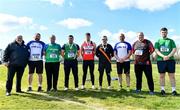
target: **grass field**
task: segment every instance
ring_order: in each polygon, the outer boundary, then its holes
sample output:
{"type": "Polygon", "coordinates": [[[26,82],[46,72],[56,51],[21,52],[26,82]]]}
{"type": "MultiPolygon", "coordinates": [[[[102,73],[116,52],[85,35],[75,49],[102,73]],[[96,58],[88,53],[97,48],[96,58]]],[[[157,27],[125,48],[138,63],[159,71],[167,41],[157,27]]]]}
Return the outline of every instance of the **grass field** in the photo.
{"type": "MultiPolygon", "coordinates": [[[[153,65],[153,75],[155,86],[155,95],[149,95],[146,80],[143,75],[143,88],[142,93],[138,94],[132,93],[135,88],[135,77],[133,65],[131,65],[131,91],[127,93],[126,89],[125,80],[123,81],[123,85],[124,90],[118,92],[118,80],[112,81],[112,90],[107,90],[107,84],[106,75],[104,75],[103,87],[104,87],[102,91],[97,90],[99,89],[93,90],[91,88],[91,82],[89,81],[86,82],[86,90],[75,91],[74,86],[72,74],[70,76],[70,90],[66,92],[63,91],[64,87],[64,78],[63,65],[61,65],[58,86],[58,93],[51,92],[47,94],[45,91],[41,93],[35,91],[31,93],[26,93],[19,94],[15,92],[15,77],[14,82],[12,93],[10,97],[5,96],[5,85],[7,73],[6,74],[6,69],[4,66],[0,66],[0,109],[67,109],[71,110],[75,109],[82,110],[99,110],[104,110],[133,109],[171,109],[180,109],[180,96],[171,96],[171,87],[169,83],[169,79],[166,74],[166,91],[168,94],[163,98],[159,93],[160,89],[159,84],[159,75],[157,71],[156,65],[153,65]]],[[[177,65],[176,75],[177,87],[177,91],[180,91],[180,65],[177,65]]],[[[22,85],[22,90],[25,91],[27,90],[27,78],[28,72],[27,68],[23,76],[22,85]]],[[[82,78],[82,66],[80,63],[79,68],[79,86],[81,86],[82,78]]],[[[98,78],[99,74],[97,70],[97,64],[96,66],[95,73],[95,77],[96,81],[95,82],[96,88],[98,88],[98,78]]],[[[36,90],[37,88],[37,76],[35,73],[33,84],[33,89],[36,90]]],[[[112,78],[117,76],[116,71],[116,65],[113,64],[113,70],[111,74],[112,78]]],[[[44,73],[43,84],[43,89],[46,90],[46,76],[44,73]]],[[[123,76],[124,80],[125,78],[124,74],[123,76]]]]}

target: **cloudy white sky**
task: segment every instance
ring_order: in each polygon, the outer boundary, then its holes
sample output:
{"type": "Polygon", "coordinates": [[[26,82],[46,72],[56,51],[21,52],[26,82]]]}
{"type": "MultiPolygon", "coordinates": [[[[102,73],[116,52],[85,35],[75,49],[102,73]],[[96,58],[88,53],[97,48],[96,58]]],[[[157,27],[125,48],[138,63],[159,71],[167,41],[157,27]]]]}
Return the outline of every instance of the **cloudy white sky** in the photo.
{"type": "Polygon", "coordinates": [[[75,36],[75,42],[79,44],[83,42],[85,33],[89,31],[92,35],[92,40],[98,44],[101,42],[100,37],[107,34],[110,43],[114,46],[115,43],[118,42],[118,37],[120,33],[125,33],[126,37],[126,40],[132,44],[137,38],[136,33],[140,31],[143,31],[146,37],[154,42],[159,38],[159,31],[161,27],[167,27],[169,30],[169,37],[173,38],[178,43],[180,39],[180,0],[1,0],[0,3],[0,48],[5,48],[9,42],[13,41],[17,34],[23,34],[25,42],[32,40],[35,33],[38,32],[42,34],[42,39],[45,43],[49,43],[49,36],[54,33],[57,37],[57,42],[62,45],[67,42],[67,37],[70,33],[75,36]]]}

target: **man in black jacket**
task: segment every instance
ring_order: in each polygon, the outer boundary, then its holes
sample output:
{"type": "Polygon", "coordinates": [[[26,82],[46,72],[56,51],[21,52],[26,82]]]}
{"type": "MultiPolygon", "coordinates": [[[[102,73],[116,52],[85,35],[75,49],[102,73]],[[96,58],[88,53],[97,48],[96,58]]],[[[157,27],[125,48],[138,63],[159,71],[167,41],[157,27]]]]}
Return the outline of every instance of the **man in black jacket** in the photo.
{"type": "Polygon", "coordinates": [[[109,44],[107,42],[108,38],[107,40],[107,36],[103,36],[102,39],[102,44],[99,45],[96,49],[96,55],[99,59],[99,64],[98,69],[100,74],[99,79],[99,87],[100,91],[102,88],[102,84],[104,71],[105,69],[107,77],[108,83],[108,89],[111,89],[111,79],[110,72],[112,71],[111,64],[111,58],[112,58],[114,54],[113,53],[113,47],[109,44]]]}
{"type": "Polygon", "coordinates": [[[8,73],[6,85],[6,95],[8,96],[12,95],[10,93],[12,89],[14,74],[15,76],[15,72],[16,74],[17,79],[16,80],[16,92],[21,93],[22,93],[21,88],[21,81],[24,71],[25,68],[28,62],[29,54],[27,46],[25,45],[23,39],[22,35],[18,35],[16,38],[16,40],[8,45],[5,50],[3,58],[3,60],[5,64],[5,65],[8,69],[8,73]]]}

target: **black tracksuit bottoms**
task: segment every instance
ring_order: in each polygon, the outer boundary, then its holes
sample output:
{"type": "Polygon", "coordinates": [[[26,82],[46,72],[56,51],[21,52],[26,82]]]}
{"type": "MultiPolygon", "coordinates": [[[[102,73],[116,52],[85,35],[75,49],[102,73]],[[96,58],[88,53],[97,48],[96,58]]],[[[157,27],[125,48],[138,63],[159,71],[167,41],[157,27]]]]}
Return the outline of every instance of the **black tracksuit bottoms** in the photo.
{"type": "Polygon", "coordinates": [[[53,89],[57,90],[57,86],[59,74],[60,62],[46,62],[45,65],[46,74],[47,80],[47,89],[48,91],[51,90],[53,84],[53,89]]]}
{"type": "Polygon", "coordinates": [[[145,65],[135,64],[135,68],[136,82],[136,88],[137,90],[141,90],[142,88],[142,75],[144,71],[146,77],[149,89],[149,90],[153,92],[154,90],[154,83],[152,73],[152,65],[145,65]]]}
{"type": "Polygon", "coordinates": [[[9,92],[10,93],[12,89],[13,83],[13,79],[16,72],[16,92],[20,92],[21,90],[21,81],[24,71],[25,67],[17,66],[9,66],[8,68],[8,72],[6,84],[6,92],[9,92]]]}
{"type": "Polygon", "coordinates": [[[78,86],[78,62],[75,58],[75,60],[64,60],[64,64],[65,78],[65,87],[67,87],[68,89],[69,85],[69,77],[71,69],[72,69],[73,77],[74,75],[74,80],[75,88],[79,87],[78,86]]]}
{"type": "Polygon", "coordinates": [[[85,85],[86,78],[87,74],[88,68],[89,67],[90,74],[92,85],[94,85],[94,60],[84,60],[83,63],[83,72],[82,85],[85,85]]]}

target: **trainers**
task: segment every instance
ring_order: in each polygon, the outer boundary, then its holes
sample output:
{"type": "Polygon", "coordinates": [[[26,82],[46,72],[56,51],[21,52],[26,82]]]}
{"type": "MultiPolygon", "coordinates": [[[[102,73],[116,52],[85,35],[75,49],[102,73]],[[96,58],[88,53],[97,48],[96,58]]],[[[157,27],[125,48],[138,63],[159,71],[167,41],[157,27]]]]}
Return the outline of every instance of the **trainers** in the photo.
{"type": "Polygon", "coordinates": [[[18,93],[24,93],[24,92],[20,90],[21,91],[15,91],[18,93]]]}
{"type": "Polygon", "coordinates": [[[111,86],[107,86],[109,87],[106,89],[110,90],[111,88],[111,86]]]}
{"type": "Polygon", "coordinates": [[[47,89],[46,92],[48,93],[52,90],[47,89]]]}
{"type": "Polygon", "coordinates": [[[80,89],[77,87],[74,89],[77,91],[80,89]]]}
{"type": "Polygon", "coordinates": [[[152,91],[149,92],[150,95],[154,95],[154,92],[152,91]]]}
{"type": "Polygon", "coordinates": [[[43,87],[39,86],[37,91],[40,92],[42,92],[42,88],[43,87]]]}
{"type": "Polygon", "coordinates": [[[92,89],[95,89],[95,87],[96,86],[92,85],[92,89]]]}
{"type": "Polygon", "coordinates": [[[84,84],[83,86],[82,84],[81,89],[85,89],[84,84]]]}
{"type": "Polygon", "coordinates": [[[177,94],[176,90],[175,92],[174,90],[172,93],[173,96],[176,96],[177,94]]]}
{"type": "Polygon", "coordinates": [[[137,94],[141,92],[141,90],[137,90],[139,89],[135,90],[135,94],[136,92],[137,94]]]}
{"type": "Polygon", "coordinates": [[[161,90],[161,95],[165,95],[166,94],[164,90],[161,90]]]}
{"type": "Polygon", "coordinates": [[[64,91],[67,91],[69,89],[66,87],[65,86],[64,91]]]}
{"type": "Polygon", "coordinates": [[[99,86],[99,90],[102,90],[102,86],[99,86]]]}
{"type": "Polygon", "coordinates": [[[32,87],[28,87],[28,88],[27,92],[31,92],[32,91],[32,87]]]}
{"type": "Polygon", "coordinates": [[[6,96],[10,96],[11,94],[8,92],[6,92],[6,96]]]}
{"type": "Polygon", "coordinates": [[[50,90],[53,92],[57,92],[59,90],[55,89],[50,90]]]}

